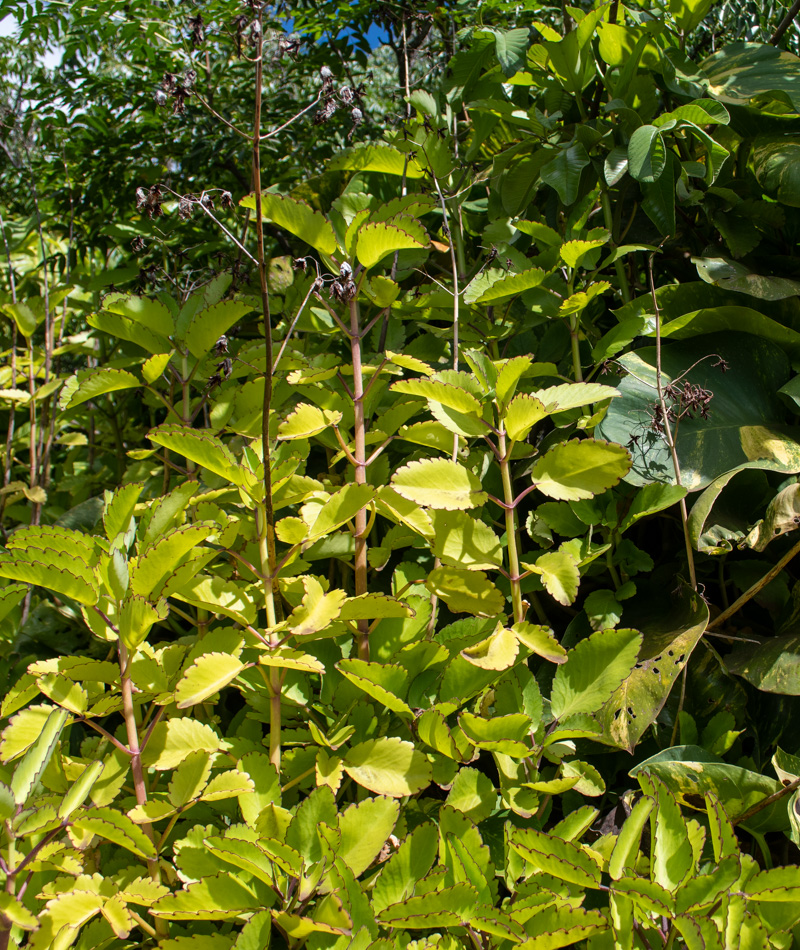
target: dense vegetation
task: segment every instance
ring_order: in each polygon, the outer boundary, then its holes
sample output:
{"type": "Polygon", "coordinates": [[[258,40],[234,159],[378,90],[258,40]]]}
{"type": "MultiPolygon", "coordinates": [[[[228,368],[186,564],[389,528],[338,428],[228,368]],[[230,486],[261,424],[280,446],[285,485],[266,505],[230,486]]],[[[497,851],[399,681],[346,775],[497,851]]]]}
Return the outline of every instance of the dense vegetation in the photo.
{"type": "Polygon", "coordinates": [[[751,950],[800,944],[800,599],[794,531],[800,523],[800,65],[795,8],[688,0],[621,5],[299,3],[291,9],[227,0],[191,4],[3,0],[18,29],[0,48],[0,179],[3,483],[0,489],[0,877],[0,947],[196,950],[550,950],[575,944],[594,950],[751,950]]]}

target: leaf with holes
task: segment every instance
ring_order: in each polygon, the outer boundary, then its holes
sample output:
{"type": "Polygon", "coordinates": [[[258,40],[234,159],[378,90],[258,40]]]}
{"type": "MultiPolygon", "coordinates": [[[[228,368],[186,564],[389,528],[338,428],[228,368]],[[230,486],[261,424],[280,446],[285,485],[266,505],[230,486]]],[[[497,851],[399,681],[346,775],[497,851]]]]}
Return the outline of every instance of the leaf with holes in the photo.
{"type": "Polygon", "coordinates": [[[626,609],[625,621],[643,632],[643,638],[636,666],[598,715],[604,729],[601,741],[624,748],[631,753],[646,730],[655,720],[663,707],[678,677],[704,632],[709,618],[709,608],[701,598],[687,587],[682,587],[666,596],[649,598],[626,609]]]}
{"type": "Polygon", "coordinates": [[[620,687],[630,674],[636,662],[643,637],[638,631],[622,629],[596,632],[576,645],[568,654],[566,662],[556,668],[551,697],[551,709],[554,717],[560,720],[579,713],[593,713],[600,709],[620,687]]]}

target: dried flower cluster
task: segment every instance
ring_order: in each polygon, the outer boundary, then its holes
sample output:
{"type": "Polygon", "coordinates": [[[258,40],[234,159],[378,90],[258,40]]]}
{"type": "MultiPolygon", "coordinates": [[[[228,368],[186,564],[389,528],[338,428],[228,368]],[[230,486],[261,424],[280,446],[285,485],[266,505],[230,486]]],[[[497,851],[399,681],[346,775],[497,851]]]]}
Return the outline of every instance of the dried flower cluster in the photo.
{"type": "Polygon", "coordinates": [[[353,299],[356,295],[356,286],[352,278],[352,267],[347,263],[342,263],[340,267],[340,274],[338,279],[334,280],[331,286],[331,295],[334,300],[341,303],[346,303],[353,299]]]}
{"type": "Polygon", "coordinates": [[[321,108],[315,113],[313,121],[315,125],[327,122],[337,110],[340,103],[349,109],[352,122],[352,126],[347,137],[349,141],[356,129],[364,120],[363,108],[364,83],[360,84],[356,89],[352,89],[348,86],[342,86],[337,92],[332,71],[328,66],[322,66],[319,71],[322,82],[320,96],[322,103],[321,108]]]}

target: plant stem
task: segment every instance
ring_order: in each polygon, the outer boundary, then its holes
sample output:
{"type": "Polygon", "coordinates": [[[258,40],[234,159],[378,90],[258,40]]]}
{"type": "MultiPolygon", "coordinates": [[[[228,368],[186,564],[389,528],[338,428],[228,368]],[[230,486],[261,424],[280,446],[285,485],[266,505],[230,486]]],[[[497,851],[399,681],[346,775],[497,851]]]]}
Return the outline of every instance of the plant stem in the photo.
{"type": "Polygon", "coordinates": [[[761,578],[739,597],[729,608],[718,615],[713,621],[709,623],[707,629],[710,630],[722,624],[739,610],[783,570],[786,565],[800,552],[800,542],[798,542],[761,578]]]}
{"type": "Polygon", "coordinates": [[[757,802],[737,818],[731,822],[735,825],[740,824],[764,809],[800,788],[800,778],[797,778],[771,795],[757,802]]]}
{"type": "Polygon", "coordinates": [[[790,8],[770,39],[770,44],[774,46],[778,44],[794,20],[800,10],[800,0],[796,0],[790,8]]]}
{"type": "Polygon", "coordinates": [[[511,451],[507,449],[505,429],[501,427],[498,438],[498,446],[500,457],[501,474],[503,485],[505,506],[504,511],[506,527],[506,544],[508,553],[510,581],[511,586],[514,622],[518,623],[524,621],[526,612],[521,589],[517,523],[513,485],[510,467],[510,457],[511,451]]]}
{"type": "MultiPolygon", "coordinates": [[[[131,769],[137,803],[141,806],[148,802],[147,789],[142,767],[138,729],[133,700],[130,670],[130,656],[124,644],[120,640],[118,650],[118,658],[120,669],[123,710],[129,749],[131,756],[131,769]]],[[[160,871],[158,857],[147,861],[150,877],[156,883],[160,883],[160,871]]],[[[163,937],[168,934],[168,925],[166,921],[155,917],[155,930],[163,937]]],[[[156,839],[151,822],[141,824],[143,831],[155,846],[156,839]]]]}
{"type": "MultiPolygon", "coordinates": [[[[616,260],[614,263],[614,268],[620,284],[620,292],[624,303],[628,303],[631,299],[630,289],[628,280],[622,260],[616,260]]],[[[613,241],[613,217],[608,193],[605,189],[601,191],[601,203],[604,219],[605,227],[612,235],[612,243],[613,241]]]]}
{"type": "MultiPolygon", "coordinates": [[[[364,397],[359,307],[354,298],[350,303],[350,337],[353,368],[354,437],[355,483],[361,485],[366,484],[366,438],[364,408],[364,397]]],[[[355,580],[355,595],[359,596],[367,593],[368,585],[367,534],[368,512],[366,506],[357,512],[354,519],[355,535],[355,553],[354,558],[355,580]]],[[[358,624],[359,633],[358,646],[359,657],[365,660],[369,659],[368,621],[359,619],[358,624]]]]}
{"type": "Polygon", "coordinates": [[[576,382],[583,382],[583,377],[580,360],[579,341],[578,335],[579,319],[578,314],[573,314],[569,318],[572,360],[573,364],[573,374],[576,382]]]}
{"type": "MultiPolygon", "coordinates": [[[[267,629],[271,632],[277,623],[273,569],[270,564],[270,556],[268,544],[268,524],[266,506],[260,506],[256,512],[256,516],[259,544],[259,549],[266,615],[267,629]]],[[[281,703],[281,674],[278,668],[270,667],[268,674],[263,674],[267,685],[270,701],[270,727],[269,748],[270,760],[277,770],[280,771],[282,714],[281,703]]],[[[268,632],[267,641],[270,647],[275,648],[279,647],[280,637],[278,633],[268,632]]]]}
{"type": "MultiPolygon", "coordinates": [[[[656,293],[653,269],[653,259],[654,255],[650,255],[648,262],[648,275],[656,323],[656,379],[658,398],[663,426],[664,436],[670,451],[677,486],[682,486],[680,466],[664,396],[662,366],[661,317],[656,293]]],[[[691,541],[688,524],[688,513],[684,497],[679,502],[691,586],[697,592],[697,582],[691,541]]]]}

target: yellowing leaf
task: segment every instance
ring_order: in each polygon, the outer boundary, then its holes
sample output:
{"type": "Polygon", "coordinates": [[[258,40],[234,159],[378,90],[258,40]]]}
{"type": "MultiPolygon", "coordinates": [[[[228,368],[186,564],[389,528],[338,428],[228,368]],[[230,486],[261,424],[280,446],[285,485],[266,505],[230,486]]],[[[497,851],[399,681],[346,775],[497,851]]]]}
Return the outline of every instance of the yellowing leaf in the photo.
{"type": "Polygon", "coordinates": [[[538,398],[528,394],[520,394],[512,399],[505,413],[504,421],[507,434],[512,441],[520,441],[526,439],[533,426],[548,414],[548,410],[538,398]]]}
{"type": "Polygon", "coordinates": [[[428,237],[421,226],[409,218],[403,221],[403,227],[385,222],[373,222],[362,225],[358,233],[356,252],[357,260],[368,270],[389,254],[401,250],[427,247],[428,237]]]}
{"type": "Polygon", "coordinates": [[[483,504],[487,496],[481,489],[480,481],[474,473],[457,462],[450,459],[438,458],[413,461],[397,470],[392,478],[392,486],[400,495],[421,506],[449,510],[472,508],[483,504]]]}
{"type": "Polygon", "coordinates": [[[499,626],[489,638],[461,651],[461,655],[465,660],[482,669],[491,670],[502,670],[509,669],[515,664],[519,648],[518,639],[512,631],[502,626],[499,626]]]}
{"type": "Polygon", "coordinates": [[[202,702],[217,693],[235,679],[246,667],[236,657],[221,653],[206,653],[196,659],[183,675],[176,686],[175,697],[177,708],[182,709],[202,702]]]}
{"type": "Polygon", "coordinates": [[[300,403],[278,428],[278,439],[303,439],[308,438],[341,421],[341,413],[337,411],[324,410],[307,403],[300,403]]]}
{"type": "Polygon", "coordinates": [[[505,605],[505,597],[486,576],[483,572],[462,570],[452,567],[439,567],[431,571],[426,582],[427,589],[441,598],[453,612],[466,612],[477,616],[494,617],[502,611],[505,605]]]}
{"type": "Polygon", "coordinates": [[[358,784],[378,794],[397,798],[415,794],[430,785],[432,773],[430,763],[425,755],[415,749],[413,743],[394,737],[369,740],[359,744],[349,750],[344,759],[344,770],[358,784]]]}
{"type": "Polygon", "coordinates": [[[531,473],[532,481],[540,491],[552,498],[560,500],[577,500],[590,498],[617,484],[628,472],[631,466],[631,456],[623,446],[598,440],[587,439],[582,441],[574,440],[556,445],[537,461],[531,473]]]}
{"type": "Polygon", "coordinates": [[[307,636],[322,631],[338,618],[343,604],[346,599],[346,593],[338,589],[326,594],[318,580],[311,576],[305,576],[302,581],[305,592],[301,604],[296,608],[288,619],[289,626],[295,636],[307,636]]]}
{"type": "Polygon", "coordinates": [[[566,605],[572,604],[577,595],[580,578],[579,568],[574,558],[568,553],[561,551],[555,551],[541,555],[534,564],[524,563],[524,567],[541,576],[542,582],[546,590],[560,603],[566,605]]]}

